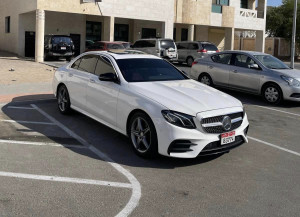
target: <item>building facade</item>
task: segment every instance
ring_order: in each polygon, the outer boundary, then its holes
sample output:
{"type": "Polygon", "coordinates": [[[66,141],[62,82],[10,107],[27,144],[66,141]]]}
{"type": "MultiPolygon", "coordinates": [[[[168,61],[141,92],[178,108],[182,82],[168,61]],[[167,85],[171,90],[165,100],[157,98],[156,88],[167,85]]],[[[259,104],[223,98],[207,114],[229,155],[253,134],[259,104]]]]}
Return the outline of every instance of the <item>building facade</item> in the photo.
{"type": "Polygon", "coordinates": [[[0,49],[12,52],[22,56],[35,57],[36,61],[43,62],[44,50],[44,36],[49,34],[64,35],[71,35],[79,53],[84,52],[88,40],[97,41],[101,40],[110,41],[128,41],[133,42],[141,38],[160,37],[173,38],[177,41],[184,40],[199,40],[210,41],[216,44],[221,50],[234,48],[234,32],[244,30],[256,31],[256,50],[264,51],[264,41],[266,10],[266,0],[147,0],[57,0],[53,1],[45,0],[0,0],[0,49]]]}

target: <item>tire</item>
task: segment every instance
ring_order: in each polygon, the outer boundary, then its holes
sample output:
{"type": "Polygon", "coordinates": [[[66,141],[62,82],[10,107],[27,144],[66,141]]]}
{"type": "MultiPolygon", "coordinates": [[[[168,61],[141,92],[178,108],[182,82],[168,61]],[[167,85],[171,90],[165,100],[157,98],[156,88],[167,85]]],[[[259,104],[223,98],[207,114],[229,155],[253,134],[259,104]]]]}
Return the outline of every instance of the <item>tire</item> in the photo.
{"type": "Polygon", "coordinates": [[[63,86],[60,86],[57,92],[58,108],[60,112],[61,113],[65,115],[70,114],[71,112],[71,106],[69,94],[66,86],[65,85],[61,85],[63,86]]]}
{"type": "Polygon", "coordinates": [[[188,57],[186,61],[188,66],[191,67],[194,61],[195,60],[191,57],[188,57]]]}
{"type": "Polygon", "coordinates": [[[72,60],[72,57],[66,57],[66,61],[69,62],[72,60]]]}
{"type": "Polygon", "coordinates": [[[207,85],[212,87],[214,86],[213,83],[211,76],[206,73],[202,73],[199,77],[198,80],[199,82],[207,85]]]}
{"type": "Polygon", "coordinates": [[[150,117],[144,113],[142,112],[137,112],[131,118],[129,123],[128,134],[132,144],[132,146],[136,154],[144,158],[153,158],[157,156],[158,154],[158,143],[156,130],[154,125],[150,117]]]}
{"type": "Polygon", "coordinates": [[[262,91],[262,95],[265,101],[270,104],[277,105],[283,102],[283,96],[281,88],[276,84],[272,84],[272,83],[264,86],[262,91]]]}

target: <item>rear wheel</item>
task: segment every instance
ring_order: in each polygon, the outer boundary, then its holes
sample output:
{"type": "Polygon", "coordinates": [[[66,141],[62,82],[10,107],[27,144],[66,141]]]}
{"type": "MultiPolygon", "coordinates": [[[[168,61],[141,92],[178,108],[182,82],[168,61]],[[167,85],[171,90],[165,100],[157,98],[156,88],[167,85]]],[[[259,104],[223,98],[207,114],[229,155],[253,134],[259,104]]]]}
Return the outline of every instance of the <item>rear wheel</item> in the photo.
{"type": "Polygon", "coordinates": [[[71,111],[70,104],[71,106],[69,94],[67,89],[65,85],[61,85],[63,86],[60,86],[57,93],[58,107],[59,111],[63,114],[69,114],[71,111]]]}
{"type": "Polygon", "coordinates": [[[200,75],[198,79],[198,81],[209,86],[213,86],[213,82],[210,76],[211,75],[209,75],[205,73],[204,73],[200,75]]]}
{"type": "Polygon", "coordinates": [[[152,158],[158,155],[158,145],[157,136],[154,124],[153,123],[149,116],[144,113],[140,112],[134,114],[130,121],[129,130],[129,136],[131,140],[134,150],[139,156],[147,158],[152,158]]]}
{"type": "Polygon", "coordinates": [[[70,62],[72,58],[72,56],[70,57],[66,57],[66,61],[70,62]]]}
{"type": "Polygon", "coordinates": [[[283,101],[283,97],[281,89],[277,84],[268,84],[264,86],[262,93],[262,95],[266,102],[277,105],[281,103],[283,101]]]}
{"type": "Polygon", "coordinates": [[[187,65],[190,67],[191,67],[194,61],[195,60],[191,57],[188,57],[186,63],[187,61],[187,65]]]}

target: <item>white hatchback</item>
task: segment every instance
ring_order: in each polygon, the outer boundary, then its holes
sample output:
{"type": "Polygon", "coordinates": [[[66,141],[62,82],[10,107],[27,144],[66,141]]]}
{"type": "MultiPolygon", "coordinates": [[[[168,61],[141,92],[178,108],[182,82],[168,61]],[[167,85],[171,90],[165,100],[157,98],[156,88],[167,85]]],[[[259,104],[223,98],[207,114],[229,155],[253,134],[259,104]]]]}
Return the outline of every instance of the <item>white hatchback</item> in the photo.
{"type": "Polygon", "coordinates": [[[241,102],[227,94],[190,79],[181,71],[165,60],[151,55],[103,52],[87,52],[74,59],[67,65],[58,69],[54,75],[53,84],[53,89],[58,101],[58,107],[61,113],[65,114],[74,109],[114,129],[130,138],[132,146],[137,154],[144,157],[151,157],[159,153],[166,156],[185,158],[189,158],[226,152],[248,141],[246,136],[249,124],[241,102]]]}

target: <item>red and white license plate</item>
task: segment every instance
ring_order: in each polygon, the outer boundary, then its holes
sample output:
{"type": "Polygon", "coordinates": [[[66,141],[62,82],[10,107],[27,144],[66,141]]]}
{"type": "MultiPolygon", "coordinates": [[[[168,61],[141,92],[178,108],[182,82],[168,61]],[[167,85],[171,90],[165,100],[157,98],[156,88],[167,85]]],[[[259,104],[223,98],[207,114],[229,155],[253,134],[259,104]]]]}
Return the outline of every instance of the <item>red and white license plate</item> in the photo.
{"type": "Polygon", "coordinates": [[[66,50],[66,47],[61,47],[61,50],[66,50]]]}
{"type": "Polygon", "coordinates": [[[221,134],[221,145],[223,145],[231,143],[235,141],[235,131],[231,132],[221,134]]]}

